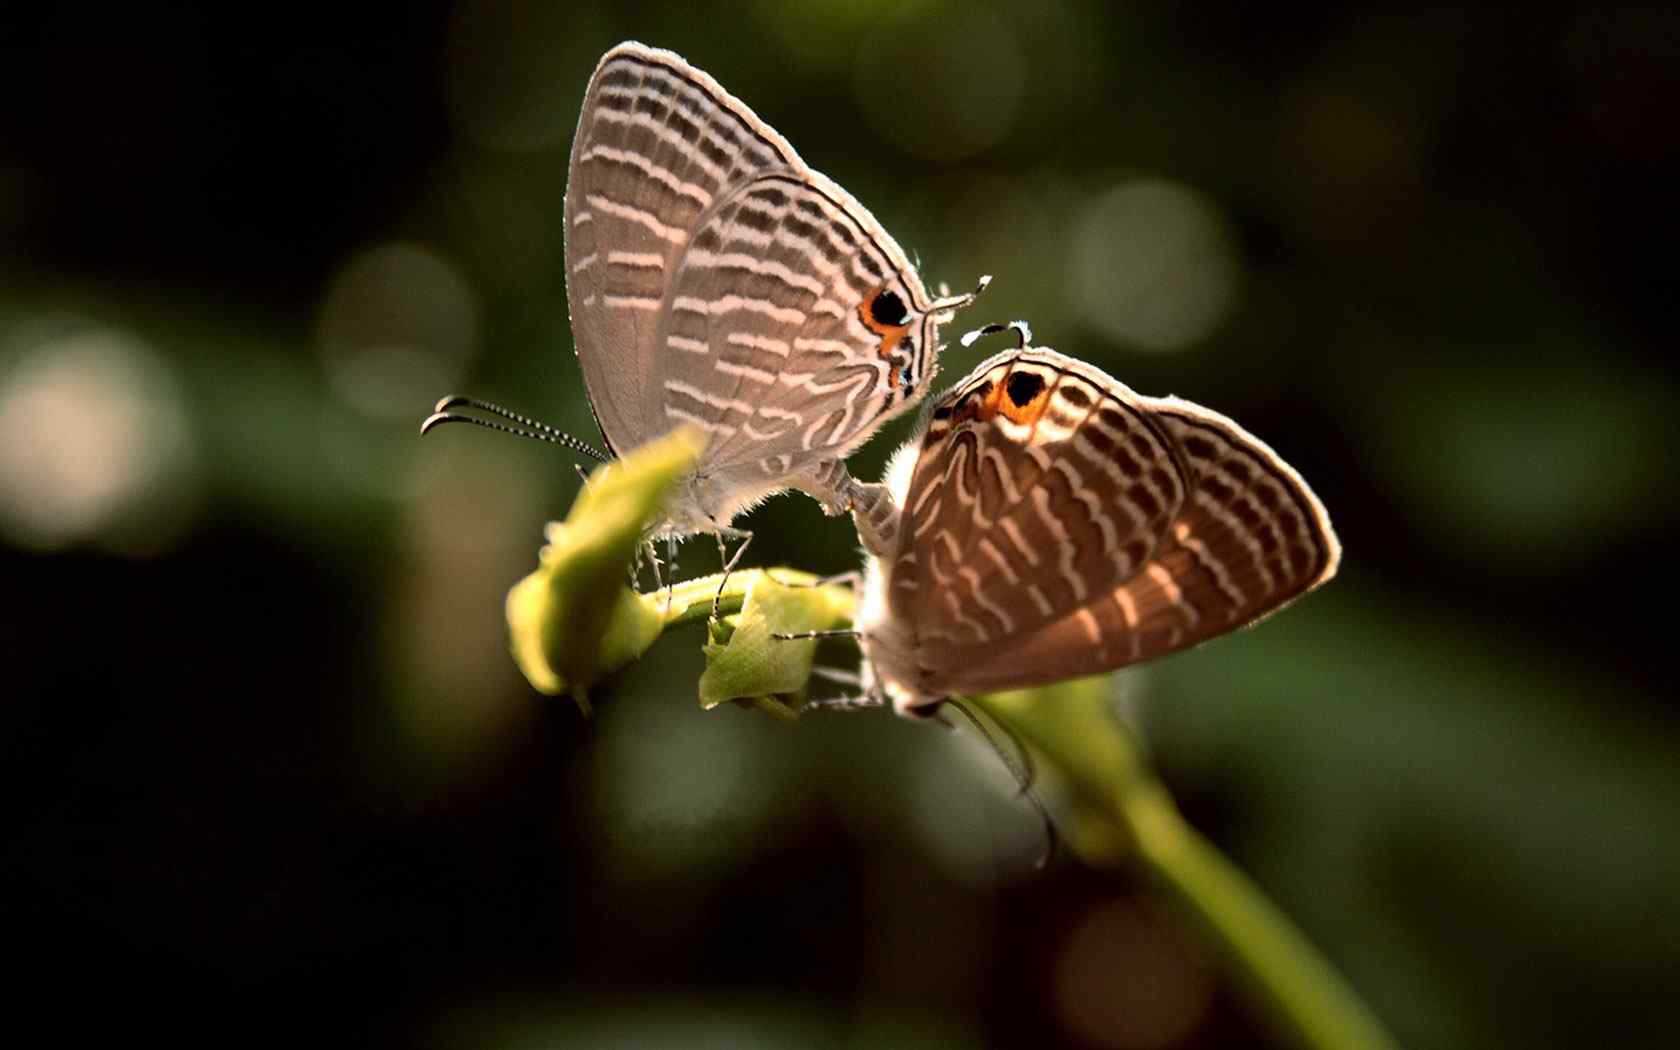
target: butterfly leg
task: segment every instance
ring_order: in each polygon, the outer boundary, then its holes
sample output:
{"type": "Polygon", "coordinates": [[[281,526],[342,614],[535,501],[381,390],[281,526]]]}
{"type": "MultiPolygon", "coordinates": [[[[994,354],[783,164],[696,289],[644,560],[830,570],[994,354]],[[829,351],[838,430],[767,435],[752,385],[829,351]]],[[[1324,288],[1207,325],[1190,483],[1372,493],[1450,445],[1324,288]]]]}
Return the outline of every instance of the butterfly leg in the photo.
{"type": "Polygon", "coordinates": [[[656,547],[651,539],[646,539],[635,547],[631,569],[632,590],[640,592],[640,573],[644,563],[649,569],[653,579],[652,593],[657,594],[664,586],[664,578],[661,571],[661,560],[658,555],[656,547]]]}
{"type": "Polygon", "coordinates": [[[666,609],[668,613],[674,600],[674,585],[677,568],[678,548],[678,540],[676,536],[666,536],[667,561],[666,588],[666,609]]]}
{"type": "Polygon", "coordinates": [[[884,706],[884,697],[867,694],[855,696],[841,696],[815,699],[807,701],[800,709],[801,714],[817,710],[865,710],[884,706]]]}
{"type": "Polygon", "coordinates": [[[780,641],[837,638],[848,638],[855,639],[863,637],[860,631],[849,628],[818,630],[793,633],[773,633],[770,637],[780,641]]]}
{"type": "Polygon", "coordinates": [[[842,668],[820,667],[815,667],[811,670],[813,676],[852,688],[864,688],[863,675],[842,668]]]}
{"type": "Polygon", "coordinates": [[[763,574],[778,585],[794,589],[805,589],[839,585],[855,590],[862,586],[862,573],[857,570],[821,577],[809,582],[785,582],[775,577],[772,570],[766,569],[763,574]]]}
{"type": "Polygon", "coordinates": [[[720,559],[723,563],[722,575],[712,602],[710,620],[715,621],[719,618],[719,603],[728,579],[751,542],[754,535],[749,531],[729,529],[729,531],[739,537],[741,542],[732,556],[727,556],[723,531],[716,533],[720,559]]]}

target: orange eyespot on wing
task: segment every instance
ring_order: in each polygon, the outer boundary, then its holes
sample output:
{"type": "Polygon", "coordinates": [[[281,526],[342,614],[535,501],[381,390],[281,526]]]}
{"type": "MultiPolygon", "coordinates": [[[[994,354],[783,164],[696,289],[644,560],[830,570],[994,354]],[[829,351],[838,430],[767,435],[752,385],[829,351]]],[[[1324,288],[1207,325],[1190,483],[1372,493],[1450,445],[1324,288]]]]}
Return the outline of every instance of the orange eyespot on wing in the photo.
{"type": "Polygon", "coordinates": [[[1030,371],[1018,370],[1012,372],[1007,381],[996,388],[995,409],[1003,412],[1007,419],[1018,424],[1031,425],[1042,415],[1049,401],[1049,387],[1040,375],[1030,371]]]}
{"type": "Polygon", "coordinates": [[[1012,423],[1031,426],[1047,409],[1050,398],[1050,387],[1042,376],[1033,371],[1017,370],[1011,372],[1001,382],[988,380],[963,395],[953,407],[950,416],[953,425],[972,420],[983,423],[990,422],[1000,413],[1012,423]]]}
{"type": "MultiPolygon", "coordinates": [[[[894,292],[881,287],[874,290],[858,307],[859,320],[870,330],[881,338],[876,352],[881,359],[889,361],[911,326],[911,320],[902,299],[894,292]]],[[[898,369],[890,369],[888,379],[889,385],[896,389],[900,379],[898,369]]]]}

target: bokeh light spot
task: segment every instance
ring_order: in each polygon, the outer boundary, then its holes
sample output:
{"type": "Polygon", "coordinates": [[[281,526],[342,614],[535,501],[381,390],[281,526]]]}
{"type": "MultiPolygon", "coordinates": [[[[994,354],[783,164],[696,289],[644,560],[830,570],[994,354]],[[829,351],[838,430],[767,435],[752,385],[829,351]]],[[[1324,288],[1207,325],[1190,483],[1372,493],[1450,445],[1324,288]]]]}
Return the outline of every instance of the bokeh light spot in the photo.
{"type": "Polygon", "coordinates": [[[637,681],[657,681],[653,703],[602,702],[596,713],[595,795],[605,840],[596,859],[608,871],[624,877],[632,873],[680,875],[686,880],[710,878],[750,848],[768,814],[778,802],[778,775],[763,742],[778,726],[721,711],[705,717],[696,714],[691,685],[679,692],[667,684],[685,663],[695,671],[685,676],[690,683],[698,676],[697,652],[673,659],[668,648],[664,657],[632,666],[609,687],[620,696],[631,694],[637,681]]]}
{"type": "Polygon", "coordinates": [[[78,326],[56,334],[20,355],[0,376],[0,531],[23,546],[51,551],[89,540],[121,553],[151,553],[166,547],[191,518],[196,507],[193,444],[178,388],[166,365],[137,337],[114,329],[78,326]]]}
{"type": "Polygon", "coordinates": [[[400,541],[405,563],[392,588],[384,641],[402,687],[391,691],[392,715],[399,733],[381,736],[376,746],[386,755],[403,748],[417,776],[430,773],[459,790],[472,784],[469,773],[491,776],[500,750],[513,748],[538,711],[529,688],[507,657],[508,637],[503,611],[507,587],[534,563],[534,536],[549,489],[548,458],[511,442],[423,442],[407,431],[403,438],[422,449],[408,465],[409,488],[417,497],[406,501],[400,541]]]}
{"type": "Polygon", "coordinates": [[[1059,1017],[1069,1029],[1097,1045],[1125,1050],[1149,1050],[1176,1045],[1191,1033],[1209,1008],[1213,989],[1209,967],[1166,919],[1133,901],[1114,901],[1089,912],[1066,939],[1054,969],[1053,993],[1059,1017]]]}
{"type": "Polygon", "coordinates": [[[455,386],[477,346],[478,309],[475,295],[457,268],[435,252],[417,245],[396,243],[377,246],[355,257],[334,277],[322,307],[319,324],[319,345],[327,375],[336,393],[365,414],[391,418],[412,415],[455,386]]]}
{"type": "Polygon", "coordinates": [[[936,160],[954,160],[972,156],[1001,141],[1009,133],[1020,106],[1026,65],[1014,32],[999,13],[988,9],[929,7],[899,18],[885,18],[861,48],[856,69],[857,92],[871,127],[909,154],[936,160]]]}
{"type": "Polygon", "coordinates": [[[1142,177],[1121,184],[1099,197],[1078,221],[1071,252],[1072,277],[1087,321],[1111,338],[1139,349],[1166,351],[1182,349],[1209,335],[1230,310],[1237,297],[1240,273],[1234,242],[1218,209],[1202,195],[1176,182],[1142,177]]]}

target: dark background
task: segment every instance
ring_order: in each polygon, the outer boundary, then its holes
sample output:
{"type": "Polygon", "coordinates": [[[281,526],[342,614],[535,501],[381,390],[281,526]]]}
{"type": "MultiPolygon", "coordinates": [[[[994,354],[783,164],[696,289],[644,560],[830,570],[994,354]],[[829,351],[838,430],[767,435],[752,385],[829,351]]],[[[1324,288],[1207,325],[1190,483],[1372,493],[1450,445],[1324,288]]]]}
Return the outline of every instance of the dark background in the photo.
{"type": "MultiPolygon", "coordinates": [[[[704,13],[685,3],[511,3],[5,6],[0,22],[0,642],[8,670],[0,701],[0,873],[14,1025],[49,1018],[62,1036],[104,1027],[386,1045],[917,1045],[1228,1046],[1271,1039],[1194,930],[1148,887],[1062,861],[1033,875],[1038,830],[992,757],[948,735],[879,715],[817,717],[790,728],[736,709],[697,710],[698,629],[678,633],[598,695],[594,722],[526,687],[506,655],[501,600],[577,487],[565,456],[477,432],[414,433],[436,396],[470,390],[591,435],[566,321],[560,234],[566,160],[584,83],[600,52],[624,37],[673,48],[715,75],[874,211],[939,282],[998,277],[965,324],[1027,316],[1044,343],[1096,362],[1142,392],[1184,394],[1232,414],[1303,470],[1332,512],[1347,551],[1336,583],[1259,629],[1115,679],[1116,694],[1190,818],[1253,875],[1411,1047],[1657,1046],[1671,1039],[1680,976],[1680,724],[1666,670],[1674,583],[1674,253],[1680,129],[1680,19],[1655,9],[1375,10],[1262,5],[756,4],[704,13]]],[[[855,562],[850,526],[791,496],[749,518],[759,561],[836,572],[855,562]]],[[[868,479],[907,432],[901,423],[852,461],[868,479]]],[[[949,348],[942,386],[990,352],[949,348]]],[[[686,553],[690,572],[715,568],[709,543],[686,553]]]]}

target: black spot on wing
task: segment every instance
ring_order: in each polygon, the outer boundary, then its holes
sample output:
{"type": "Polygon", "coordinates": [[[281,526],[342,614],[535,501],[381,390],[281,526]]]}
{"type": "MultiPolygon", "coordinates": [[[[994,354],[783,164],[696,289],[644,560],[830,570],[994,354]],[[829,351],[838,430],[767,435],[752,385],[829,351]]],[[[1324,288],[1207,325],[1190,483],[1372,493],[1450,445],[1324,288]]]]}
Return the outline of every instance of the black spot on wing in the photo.
{"type": "Polygon", "coordinates": [[[1023,406],[1032,402],[1043,389],[1045,384],[1043,378],[1035,373],[1024,371],[1014,371],[1010,376],[1006,389],[1007,396],[1011,403],[1017,406],[1023,406]]]}
{"type": "Polygon", "coordinates": [[[875,296],[870,305],[871,316],[877,324],[885,326],[901,326],[907,318],[907,309],[902,299],[894,291],[884,290],[875,296]]]}

